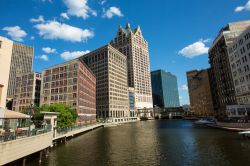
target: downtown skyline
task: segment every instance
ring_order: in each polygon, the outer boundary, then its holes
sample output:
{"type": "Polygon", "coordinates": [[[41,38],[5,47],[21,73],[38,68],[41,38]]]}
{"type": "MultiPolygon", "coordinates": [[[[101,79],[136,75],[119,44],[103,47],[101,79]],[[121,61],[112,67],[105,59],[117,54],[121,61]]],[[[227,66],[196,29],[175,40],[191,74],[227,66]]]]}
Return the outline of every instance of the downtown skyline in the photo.
{"type": "Polygon", "coordinates": [[[125,26],[128,21],[134,29],[138,24],[142,29],[143,35],[149,44],[149,51],[151,71],[158,69],[163,69],[171,72],[177,76],[181,104],[189,103],[185,72],[194,68],[200,69],[209,67],[207,53],[212,41],[216,36],[221,27],[231,22],[250,19],[250,1],[244,0],[226,0],[216,1],[216,5],[210,1],[205,1],[201,4],[194,0],[188,2],[174,1],[162,1],[158,0],[153,2],[151,1],[137,1],[128,3],[114,0],[100,1],[88,0],[76,0],[72,1],[66,0],[32,0],[25,3],[20,1],[8,0],[2,2],[0,9],[6,14],[0,16],[1,24],[0,31],[0,35],[21,43],[31,46],[35,48],[33,70],[40,72],[45,68],[64,62],[82,55],[99,47],[109,42],[115,37],[115,33],[119,25],[125,26]],[[219,12],[223,6],[223,13],[219,12]],[[151,8],[154,8],[153,12],[149,12],[151,8]]]}

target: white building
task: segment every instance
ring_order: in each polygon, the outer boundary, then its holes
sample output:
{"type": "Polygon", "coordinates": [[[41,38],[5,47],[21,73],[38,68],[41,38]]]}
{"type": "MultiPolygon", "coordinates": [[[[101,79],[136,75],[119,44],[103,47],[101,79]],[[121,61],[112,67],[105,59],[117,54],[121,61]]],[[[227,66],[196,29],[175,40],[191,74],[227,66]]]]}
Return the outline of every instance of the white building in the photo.
{"type": "Polygon", "coordinates": [[[237,104],[250,104],[250,27],[249,27],[238,36],[230,46],[228,49],[228,52],[231,70],[234,83],[237,102],[237,104]]]}

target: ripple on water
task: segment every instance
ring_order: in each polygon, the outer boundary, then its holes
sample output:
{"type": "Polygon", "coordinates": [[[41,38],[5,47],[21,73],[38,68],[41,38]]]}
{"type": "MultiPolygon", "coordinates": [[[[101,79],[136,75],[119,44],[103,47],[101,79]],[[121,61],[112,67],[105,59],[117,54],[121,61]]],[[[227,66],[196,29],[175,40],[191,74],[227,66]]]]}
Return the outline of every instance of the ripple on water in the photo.
{"type": "MultiPolygon", "coordinates": [[[[180,120],[160,120],[158,121],[150,121],[133,123],[109,128],[101,128],[77,137],[52,149],[47,159],[43,158],[42,166],[114,166],[133,165],[140,166],[156,166],[160,165],[173,166],[181,166],[185,165],[196,166],[213,166],[248,165],[250,162],[249,154],[250,150],[250,141],[242,139],[235,133],[207,128],[194,127],[190,121],[180,120]]],[[[37,165],[38,159],[36,161],[32,161],[26,164],[32,166],[37,165]]]]}

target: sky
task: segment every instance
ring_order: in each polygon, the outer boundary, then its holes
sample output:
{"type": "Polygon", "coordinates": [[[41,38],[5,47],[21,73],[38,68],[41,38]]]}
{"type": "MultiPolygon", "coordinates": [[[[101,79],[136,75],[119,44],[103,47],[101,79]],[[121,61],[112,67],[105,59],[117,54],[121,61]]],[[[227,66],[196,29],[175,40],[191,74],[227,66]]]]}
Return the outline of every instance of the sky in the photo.
{"type": "Polygon", "coordinates": [[[186,75],[187,71],[195,69],[205,69],[209,67],[208,60],[208,50],[219,30],[228,23],[250,19],[250,0],[1,0],[0,11],[0,35],[21,43],[34,47],[34,59],[33,70],[39,72],[45,68],[72,59],[96,49],[110,42],[115,36],[119,25],[125,27],[126,23],[130,23],[131,27],[136,28],[139,24],[144,37],[148,42],[149,46],[150,62],[151,70],[162,69],[177,75],[180,100],[180,104],[188,104],[189,102],[186,75]]]}

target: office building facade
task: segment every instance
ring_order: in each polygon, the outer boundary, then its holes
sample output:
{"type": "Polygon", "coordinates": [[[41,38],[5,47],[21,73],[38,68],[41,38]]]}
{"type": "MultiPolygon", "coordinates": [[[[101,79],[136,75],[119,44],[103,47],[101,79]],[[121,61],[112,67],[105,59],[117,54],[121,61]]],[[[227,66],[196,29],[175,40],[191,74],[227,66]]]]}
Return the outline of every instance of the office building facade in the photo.
{"type": "Polygon", "coordinates": [[[128,94],[127,71],[127,67],[126,63],[127,61],[126,57],[120,52],[114,48],[110,45],[106,45],[89,53],[79,58],[85,61],[85,62],[93,72],[95,74],[97,82],[96,83],[96,91],[97,113],[97,117],[106,119],[111,118],[129,117],[129,105],[128,94]]]}
{"type": "Polygon", "coordinates": [[[127,57],[127,66],[128,82],[128,86],[134,88],[135,92],[135,108],[138,109],[153,108],[152,95],[151,83],[150,72],[150,67],[149,56],[148,43],[143,37],[141,30],[139,26],[135,29],[131,29],[129,24],[127,24],[125,29],[119,26],[116,36],[110,43],[111,45],[122,53],[127,57]]]}
{"type": "Polygon", "coordinates": [[[212,91],[214,102],[214,107],[218,115],[224,116],[225,114],[225,110],[227,105],[233,105],[237,103],[236,98],[234,86],[227,50],[230,45],[236,37],[240,35],[250,24],[250,21],[240,21],[242,22],[229,23],[226,27],[222,28],[209,50],[209,61],[211,68],[211,75],[212,91]]]}
{"type": "Polygon", "coordinates": [[[33,47],[18,43],[13,42],[12,53],[11,57],[11,61],[9,77],[8,85],[7,98],[9,98],[13,99],[13,94],[14,96],[16,78],[17,74],[32,72],[32,68],[34,51],[33,47]]]}
{"type": "Polygon", "coordinates": [[[43,70],[42,75],[41,94],[40,105],[48,104],[61,103],[68,105],[72,108],[77,112],[78,118],[77,122],[80,124],[92,123],[96,121],[96,79],[94,75],[84,62],[78,59],[76,59],[60,64],[59,64],[43,70]]]}
{"type": "Polygon", "coordinates": [[[235,92],[236,94],[237,104],[250,104],[250,28],[249,26],[242,34],[237,37],[228,49],[229,58],[230,66],[231,68],[235,92]]]}
{"type": "Polygon", "coordinates": [[[6,104],[6,102],[8,86],[10,72],[11,60],[12,55],[13,41],[10,40],[6,38],[0,36],[0,71],[0,90],[1,88],[0,97],[0,107],[5,108],[6,104]]]}
{"type": "Polygon", "coordinates": [[[135,106],[135,93],[134,88],[129,87],[128,90],[129,99],[129,103],[130,117],[135,117],[136,115],[135,111],[136,113],[135,106]]]}
{"type": "Polygon", "coordinates": [[[20,112],[27,111],[31,106],[32,105],[30,104],[39,106],[40,102],[41,75],[40,73],[30,72],[31,73],[17,74],[15,85],[15,88],[13,100],[13,111],[18,111],[20,112]]]}
{"type": "Polygon", "coordinates": [[[210,69],[205,69],[207,70],[195,70],[187,72],[187,78],[189,95],[190,103],[190,108],[192,113],[198,116],[212,116],[214,115],[214,111],[212,93],[211,88],[209,75],[210,69]]]}
{"type": "Polygon", "coordinates": [[[177,77],[169,72],[167,72],[163,70],[157,70],[151,72],[152,91],[153,95],[153,104],[156,106],[163,108],[167,108],[178,107],[180,106],[179,97],[178,86],[177,81],[177,77]]]}

